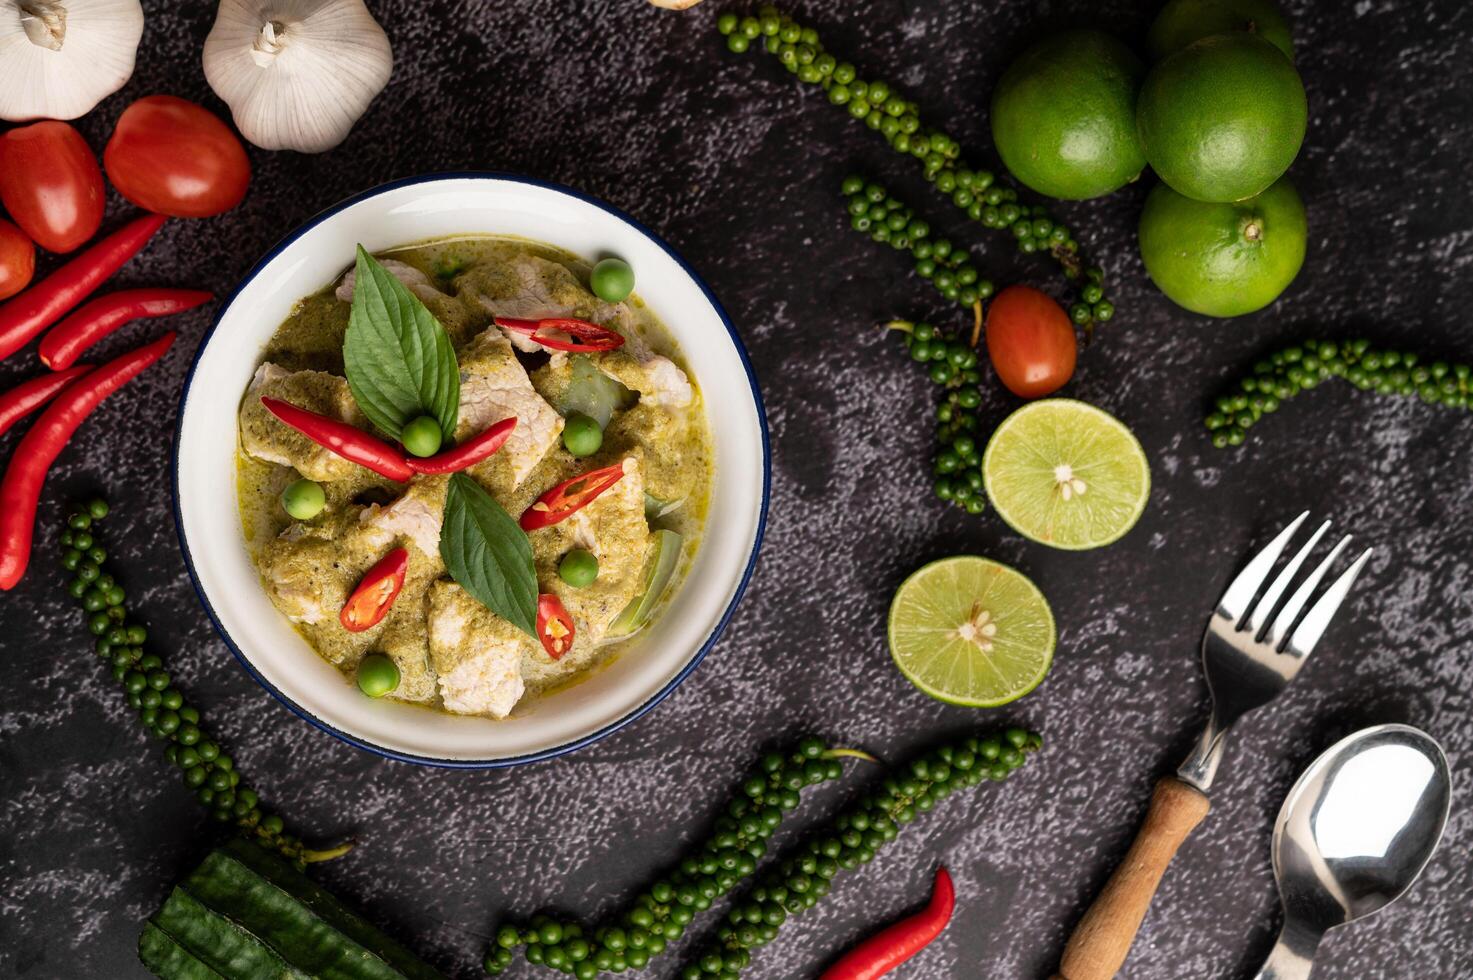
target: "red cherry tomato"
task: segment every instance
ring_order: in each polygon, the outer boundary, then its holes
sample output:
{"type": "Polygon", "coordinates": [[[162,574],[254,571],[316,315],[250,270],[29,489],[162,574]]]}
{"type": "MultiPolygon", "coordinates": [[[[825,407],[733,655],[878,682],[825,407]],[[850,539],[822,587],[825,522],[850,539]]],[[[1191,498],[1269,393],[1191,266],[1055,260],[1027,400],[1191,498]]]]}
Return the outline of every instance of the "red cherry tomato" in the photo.
{"type": "Polygon", "coordinates": [[[40,247],[55,253],[69,253],[93,237],[102,222],[106,191],[96,157],[78,132],[65,122],[44,121],[12,129],[0,136],[0,200],[17,225],[40,247]]]}
{"type": "Polygon", "coordinates": [[[203,107],[183,99],[163,94],[140,98],[124,111],[104,152],[104,163],[109,179],[124,197],[148,211],[179,217],[204,217],[218,214],[237,206],[245,195],[250,178],[250,165],[242,144],[225,123],[203,107]]]}
{"type": "Polygon", "coordinates": [[[1077,349],[1075,330],[1065,310],[1045,293],[1025,285],[1014,285],[1003,290],[992,300],[987,315],[985,336],[989,357],[1002,383],[1013,393],[1024,398],[1036,398],[1050,394],[1068,382],[1075,368],[1077,349]]]}
{"type": "Polygon", "coordinates": [[[576,632],[573,620],[557,596],[552,594],[541,594],[538,599],[537,612],[537,632],[544,649],[552,659],[558,660],[571,648],[576,632]]]}
{"type": "Polygon", "coordinates": [[[15,225],[0,218],[0,300],[6,299],[18,293],[27,286],[33,277],[35,262],[35,249],[30,239],[15,225]]]}

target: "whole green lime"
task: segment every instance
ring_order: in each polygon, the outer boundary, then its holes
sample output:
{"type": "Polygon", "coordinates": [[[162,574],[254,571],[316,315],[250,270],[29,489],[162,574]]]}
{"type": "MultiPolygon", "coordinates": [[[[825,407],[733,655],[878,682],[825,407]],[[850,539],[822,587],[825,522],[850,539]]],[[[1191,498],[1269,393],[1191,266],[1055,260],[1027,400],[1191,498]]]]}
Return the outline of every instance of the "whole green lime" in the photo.
{"type": "Polygon", "coordinates": [[[1261,309],[1279,296],[1297,276],[1305,257],[1307,228],[1304,204],[1291,182],[1283,177],[1261,194],[1240,202],[1210,203],[1188,199],[1162,183],[1147,198],[1139,226],[1140,249],[1148,275],[1171,300],[1191,311],[1215,317],[1233,317],[1261,309]]]}
{"type": "Polygon", "coordinates": [[[1307,103],[1303,85],[1295,68],[1277,47],[1255,34],[1235,31],[1198,40],[1160,61],[1145,78],[1137,105],[1137,128],[1145,156],[1160,178],[1180,193],[1197,200],[1219,202],[1240,200],[1258,194],[1283,175],[1295,158],[1303,141],[1307,120],[1307,103]]]}
{"type": "Polygon", "coordinates": [[[1147,42],[1152,61],[1159,60],[1204,37],[1235,31],[1255,33],[1271,43],[1292,60],[1294,56],[1293,42],[1287,21],[1273,0],[1168,0],[1155,19],[1148,33],[1147,42]]]}
{"type": "Polygon", "coordinates": [[[1038,192],[1055,198],[1077,200],[1094,198],[1115,190],[1137,177],[1146,164],[1135,130],[1135,100],[1144,72],[1144,65],[1129,48],[1108,33],[1077,29],[1047,38],[1024,51],[1007,69],[994,90],[991,106],[991,126],[995,146],[1008,170],[1024,184],[1038,192]]]}

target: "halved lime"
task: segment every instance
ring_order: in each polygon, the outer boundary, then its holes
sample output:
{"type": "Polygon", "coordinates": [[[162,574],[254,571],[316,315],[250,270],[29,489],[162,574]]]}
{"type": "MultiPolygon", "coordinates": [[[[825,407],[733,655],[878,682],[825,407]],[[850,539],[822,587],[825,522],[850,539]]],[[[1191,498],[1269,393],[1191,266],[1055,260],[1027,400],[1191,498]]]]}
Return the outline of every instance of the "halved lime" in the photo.
{"type": "Polygon", "coordinates": [[[896,592],[889,613],[888,636],[891,654],[901,673],[922,692],[948,703],[973,707],[994,707],[1016,700],[1036,688],[1050,669],[1055,643],[1055,623],[1045,596],[1027,577],[1005,565],[977,556],[959,556],[931,562],[912,574],[896,592]]]}
{"type": "Polygon", "coordinates": [[[1035,401],[1015,411],[992,434],[982,460],[983,483],[994,509],[1010,525],[1028,539],[1060,549],[1083,550],[1111,543],[1126,533],[1138,520],[1149,496],[1150,474],[1147,459],[1138,441],[1126,426],[1104,411],[1073,399],[1058,398],[1035,401]]]}

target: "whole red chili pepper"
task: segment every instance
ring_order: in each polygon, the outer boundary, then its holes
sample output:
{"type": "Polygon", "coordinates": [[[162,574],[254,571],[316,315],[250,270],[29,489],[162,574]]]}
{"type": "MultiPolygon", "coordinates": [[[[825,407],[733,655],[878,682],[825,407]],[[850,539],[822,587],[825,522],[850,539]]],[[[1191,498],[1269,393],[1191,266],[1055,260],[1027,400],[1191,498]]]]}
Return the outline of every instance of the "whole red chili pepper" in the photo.
{"type": "Polygon", "coordinates": [[[574,622],[559,598],[555,594],[545,593],[539,595],[537,609],[537,633],[544,649],[553,660],[558,660],[571,648],[576,632],[574,622]]]}
{"type": "Polygon", "coordinates": [[[142,248],[166,220],[163,215],[149,214],[138,218],[97,242],[37,283],[0,307],[0,360],[8,357],[74,307],[106,280],[142,248]]]}
{"type": "Polygon", "coordinates": [[[458,472],[482,461],[499,451],[510,437],[517,423],[517,419],[513,417],[497,422],[481,433],[454,448],[427,458],[406,457],[406,462],[413,471],[423,474],[444,474],[458,472]]]}
{"type": "Polygon", "coordinates": [[[913,957],[939,935],[950,921],[954,909],[955,895],[951,877],[943,866],[936,871],[932,895],[925,909],[914,915],[898,921],[855,946],[822,974],[819,980],[873,980],[884,975],[913,957]]]}
{"type": "Polygon", "coordinates": [[[39,345],[40,361],[53,370],[63,370],[70,366],[85,350],[117,329],[135,319],[165,316],[189,310],[212,300],[214,294],[207,291],[164,288],[141,288],[114,292],[91,300],[69,315],[48,332],[39,345]]]}
{"type": "Polygon", "coordinates": [[[401,547],[391,551],[367,571],[340,611],[340,623],[349,632],[361,632],[370,629],[384,619],[403,587],[408,567],[408,551],[401,547]]]}
{"type": "Polygon", "coordinates": [[[278,399],[263,396],[260,401],[279,420],[316,443],[341,457],[397,482],[407,481],[414,475],[402,453],[395,447],[341,420],[302,409],[278,399]]]}
{"type": "Polygon", "coordinates": [[[72,382],[92,369],[90,365],[77,365],[67,370],[43,375],[29,380],[0,395],[0,435],[4,434],[17,422],[53,398],[72,382]]]}
{"type": "Polygon", "coordinates": [[[50,467],[78,427],[105,398],[161,358],[176,339],[176,333],[170,332],[152,343],[121,356],[71,383],[45,410],[19,443],[0,482],[0,589],[9,590],[19,582],[25,572],[30,554],[34,521],[40,494],[50,467]]]}
{"type": "Polygon", "coordinates": [[[503,317],[495,317],[494,322],[500,327],[527,336],[545,348],[569,352],[597,352],[613,350],[623,346],[625,339],[621,334],[597,324],[576,318],[560,318],[526,319],[503,317]],[[576,339],[566,339],[563,335],[576,339]]]}
{"type": "Polygon", "coordinates": [[[558,523],[588,504],[619,481],[624,474],[623,462],[576,476],[553,487],[540,496],[520,517],[519,524],[523,530],[529,531],[550,526],[558,523]]]}

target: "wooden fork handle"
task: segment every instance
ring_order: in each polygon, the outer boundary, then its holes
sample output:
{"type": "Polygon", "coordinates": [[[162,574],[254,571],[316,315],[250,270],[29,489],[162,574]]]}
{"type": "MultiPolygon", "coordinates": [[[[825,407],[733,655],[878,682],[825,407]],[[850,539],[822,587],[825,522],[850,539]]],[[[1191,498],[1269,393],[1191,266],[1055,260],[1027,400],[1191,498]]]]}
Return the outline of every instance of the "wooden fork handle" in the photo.
{"type": "Polygon", "coordinates": [[[1179,778],[1168,776],[1157,782],[1147,815],[1131,847],[1076,928],[1066,946],[1058,973],[1052,980],[1112,980],[1124,962],[1165,871],[1181,844],[1205,817],[1210,807],[1207,796],[1179,778]]]}

